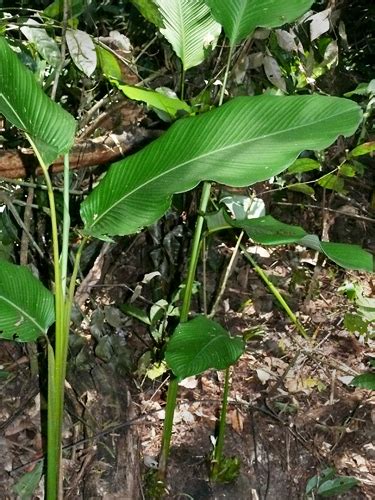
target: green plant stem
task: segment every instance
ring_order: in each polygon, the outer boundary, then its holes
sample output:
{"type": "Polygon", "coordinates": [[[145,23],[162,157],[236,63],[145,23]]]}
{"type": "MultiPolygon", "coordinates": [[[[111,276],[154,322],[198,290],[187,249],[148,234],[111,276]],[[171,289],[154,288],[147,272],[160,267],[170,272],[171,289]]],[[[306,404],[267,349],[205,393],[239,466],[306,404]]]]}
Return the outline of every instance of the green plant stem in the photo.
{"type": "Polygon", "coordinates": [[[180,97],[182,101],[184,99],[185,87],[185,70],[183,66],[182,67],[181,73],[180,88],[180,97]]]}
{"type": "MultiPolygon", "coordinates": [[[[201,247],[201,240],[206,211],[211,191],[211,183],[205,181],[203,185],[192,245],[186,283],[180,315],[180,323],[187,322],[190,308],[194,281],[201,247]]],[[[177,378],[172,375],[168,389],[166,410],[159,461],[158,477],[160,481],[165,481],[169,453],[172,433],[174,412],[175,411],[178,388],[178,383],[177,378]]],[[[227,64],[219,100],[219,106],[223,103],[226,85],[229,73],[230,63],[233,52],[233,47],[230,47],[227,64]]],[[[183,70],[181,84],[181,98],[183,98],[184,88],[184,72],[183,70]]]]}
{"type": "MultiPolygon", "coordinates": [[[[193,286],[198,262],[199,258],[201,237],[205,218],[205,214],[210,196],[211,184],[206,181],[203,185],[192,245],[187,277],[180,316],[180,322],[187,322],[190,308],[193,286]]],[[[159,462],[158,478],[163,482],[166,477],[166,472],[171,440],[173,424],[173,420],[176,404],[178,388],[178,379],[172,375],[169,383],[166,409],[159,462]]]]}
{"type": "Polygon", "coordinates": [[[210,182],[204,182],[203,184],[199,208],[194,234],[189,265],[183,300],[180,316],[180,322],[187,322],[190,308],[193,286],[200,252],[200,248],[202,231],[205,218],[205,213],[207,209],[208,202],[210,198],[211,186],[210,182]]]}
{"type": "Polygon", "coordinates": [[[226,423],[227,408],[228,404],[229,388],[230,370],[229,366],[225,371],[225,378],[220,417],[219,425],[219,429],[214,451],[214,460],[213,469],[219,473],[222,459],[224,442],[226,423]]]}
{"type": "Polygon", "coordinates": [[[67,281],[67,272],[68,258],[69,242],[70,224],[69,201],[69,187],[70,181],[69,156],[67,153],[64,157],[64,164],[63,177],[64,181],[63,192],[63,228],[62,239],[61,264],[61,284],[63,292],[64,293],[66,289],[67,281]]]}
{"type": "Polygon", "coordinates": [[[80,243],[74,260],[74,264],[72,273],[69,286],[68,297],[68,299],[72,305],[73,302],[74,294],[76,286],[76,282],[78,274],[80,262],[82,254],[83,249],[88,239],[87,237],[83,237],[80,243]]]}
{"type": "MultiPolygon", "coordinates": [[[[48,344],[48,397],[47,450],[47,479],[46,483],[48,500],[54,500],[62,498],[61,493],[62,489],[61,484],[62,480],[61,471],[61,440],[63,420],[64,394],[70,318],[71,303],[66,296],[66,283],[62,281],[64,271],[66,277],[66,268],[62,271],[63,259],[68,257],[68,249],[63,247],[68,244],[69,230],[67,223],[69,219],[69,206],[65,202],[68,195],[69,178],[64,178],[64,220],[63,225],[67,236],[63,237],[62,259],[60,260],[58,233],[57,214],[52,184],[48,169],[29,135],[27,136],[37,156],[45,178],[50,208],[51,223],[55,289],[55,348],[48,344]]],[[[64,168],[69,168],[69,163],[64,161],[64,168]]]]}
{"type": "Polygon", "coordinates": [[[250,262],[254,269],[265,283],[293,323],[300,334],[307,340],[309,340],[309,336],[303,326],[288,305],[277,288],[273,284],[263,270],[255,261],[247,251],[245,246],[241,244],[240,246],[243,252],[246,259],[250,262]]]}
{"type": "Polygon", "coordinates": [[[226,67],[226,68],[222,85],[219,100],[219,106],[221,106],[224,100],[225,92],[227,84],[227,82],[230,70],[230,63],[232,58],[234,47],[230,45],[226,67]]]}
{"type": "Polygon", "coordinates": [[[242,230],[237,240],[236,244],[225,272],[224,277],[220,285],[219,291],[216,298],[209,315],[207,316],[211,318],[215,316],[218,307],[225,291],[226,286],[230,276],[237,257],[240,245],[242,241],[244,234],[242,230]]]}
{"type": "Polygon", "coordinates": [[[176,405],[177,396],[178,388],[178,383],[177,378],[172,375],[169,383],[167,397],[167,402],[165,412],[165,417],[163,431],[162,442],[162,446],[159,461],[159,473],[158,475],[160,480],[164,481],[166,476],[167,463],[169,454],[172,433],[174,413],[176,405]]]}

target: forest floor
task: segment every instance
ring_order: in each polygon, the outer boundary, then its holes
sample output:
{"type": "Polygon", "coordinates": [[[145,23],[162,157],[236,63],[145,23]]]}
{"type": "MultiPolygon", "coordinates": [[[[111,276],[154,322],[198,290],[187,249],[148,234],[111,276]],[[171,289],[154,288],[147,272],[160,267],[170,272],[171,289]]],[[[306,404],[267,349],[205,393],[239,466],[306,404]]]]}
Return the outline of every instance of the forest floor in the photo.
{"type": "MultiPolygon", "coordinates": [[[[368,360],[374,356],[375,341],[345,331],[343,315],[354,306],[337,290],[346,280],[359,282],[368,296],[374,293],[373,277],[362,273],[344,271],[316,259],[315,254],[298,247],[265,250],[253,247],[257,260],[284,295],[312,338],[306,341],[297,332],[257,274],[239,255],[215,316],[232,335],[248,335],[246,352],[232,369],[225,449],[225,455],[240,458],[240,474],[235,481],[223,485],[209,481],[209,461],[218,420],[223,383],[223,373],[211,371],[184,381],[180,388],[175,418],[166,497],[176,499],[266,499],[291,500],[303,498],[308,480],[333,466],[338,476],[355,476],[360,484],[339,498],[370,499],[375,498],[375,399],[372,392],[350,386],[350,379],[368,369],[368,360]]],[[[149,283],[142,283],[144,276],[155,270],[149,257],[153,246],[143,233],[131,240],[103,246],[78,293],[78,299],[84,306],[84,314],[76,314],[70,346],[70,365],[66,393],[66,411],[64,439],[65,498],[102,499],[153,498],[147,479],[157,463],[163,422],[167,383],[164,373],[151,380],[138,359],[151,347],[151,338],[145,325],[121,312],[120,305],[131,302],[149,308],[152,296],[149,283]]],[[[0,440],[0,499],[43,498],[41,482],[32,496],[17,495],[14,488],[22,477],[30,479],[43,450],[40,416],[45,414],[45,403],[39,392],[38,375],[31,360],[41,359],[43,350],[3,341],[0,353],[1,379],[0,440]]],[[[207,266],[207,294],[213,299],[232,251],[233,243],[214,240],[210,249],[210,260],[207,266]]],[[[195,299],[194,310],[202,309],[198,294],[195,299]]],[[[179,248],[179,259],[185,251],[179,248]]],[[[198,280],[202,282],[202,268],[198,280]]]]}

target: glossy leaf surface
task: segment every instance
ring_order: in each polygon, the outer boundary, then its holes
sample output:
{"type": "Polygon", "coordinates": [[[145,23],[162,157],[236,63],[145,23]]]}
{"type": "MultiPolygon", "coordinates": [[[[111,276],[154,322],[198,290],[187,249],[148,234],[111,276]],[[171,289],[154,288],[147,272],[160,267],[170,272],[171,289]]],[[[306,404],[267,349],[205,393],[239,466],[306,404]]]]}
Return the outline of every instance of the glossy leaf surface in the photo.
{"type": "Polygon", "coordinates": [[[232,46],[240,42],[254,31],[257,27],[268,28],[272,28],[280,26],[293,21],[299,17],[309,9],[313,2],[312,0],[289,0],[285,2],[278,0],[206,0],[215,18],[224,28],[226,34],[229,39],[232,46]]]}
{"type": "Polygon", "coordinates": [[[4,37],[0,37],[0,112],[14,125],[28,134],[41,155],[44,162],[49,165],[58,157],[68,152],[74,141],[75,127],[75,121],[73,117],[57,104],[47,97],[37,82],[32,72],[22,65],[17,56],[9,47],[4,37]]]}
{"type": "Polygon", "coordinates": [[[162,16],[165,28],[159,30],[171,44],[176,54],[180,59],[185,70],[200,64],[204,59],[206,50],[215,47],[221,31],[221,26],[214,20],[209,9],[204,0],[155,0],[162,16]]]}
{"type": "Polygon", "coordinates": [[[5,339],[14,339],[21,342],[33,341],[46,333],[48,329],[54,321],[54,299],[52,293],[41,284],[26,267],[14,265],[6,261],[0,261],[0,338],[5,339]]]}
{"type": "Polygon", "coordinates": [[[195,117],[184,118],[178,121],[161,137],[134,155],[113,165],[99,186],[86,198],[81,207],[81,215],[85,224],[85,233],[104,239],[109,236],[131,234],[152,223],[167,211],[173,194],[188,191],[204,180],[216,181],[231,186],[246,186],[267,179],[285,170],[305,149],[320,150],[328,146],[340,135],[348,136],[354,133],[361,119],[361,109],[351,101],[334,97],[312,96],[280,97],[264,95],[255,97],[239,97],[217,109],[195,117]]]}
{"type": "Polygon", "coordinates": [[[177,378],[181,380],[190,376],[199,374],[210,368],[221,370],[226,368],[235,363],[244,351],[245,346],[242,338],[237,337],[231,338],[227,331],[219,324],[211,320],[204,316],[199,316],[188,322],[179,324],[175,330],[167,346],[165,357],[167,363],[177,378]]]}

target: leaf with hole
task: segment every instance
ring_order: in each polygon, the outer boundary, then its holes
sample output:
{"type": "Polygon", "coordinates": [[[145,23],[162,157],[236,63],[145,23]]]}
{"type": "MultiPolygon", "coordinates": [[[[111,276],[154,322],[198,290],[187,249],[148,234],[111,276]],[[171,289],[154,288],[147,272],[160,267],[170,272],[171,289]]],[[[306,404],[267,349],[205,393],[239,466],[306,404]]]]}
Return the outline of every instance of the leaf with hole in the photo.
{"type": "Polygon", "coordinates": [[[214,49],[221,31],[221,26],[214,20],[209,9],[204,0],[155,0],[163,19],[164,27],[159,30],[171,44],[175,53],[181,60],[184,71],[199,64],[204,60],[206,52],[210,49],[214,49]]]}
{"type": "Polygon", "coordinates": [[[271,28],[278,27],[291,22],[295,20],[303,14],[309,9],[313,2],[312,0],[288,0],[288,2],[280,2],[280,0],[206,0],[215,18],[224,28],[227,37],[229,38],[231,46],[237,44],[252,33],[257,27],[266,28],[271,28]]]}
{"type": "Polygon", "coordinates": [[[222,370],[234,364],[243,353],[245,348],[242,338],[236,337],[232,338],[222,326],[204,316],[199,316],[185,323],[180,323],[175,330],[167,346],[165,357],[166,362],[179,381],[190,376],[199,374],[209,369],[213,369],[222,370]]]}
{"type": "Polygon", "coordinates": [[[164,135],[134,155],[114,164],[101,182],[81,205],[81,215],[85,225],[85,233],[103,239],[109,236],[131,234],[156,221],[168,210],[173,194],[188,191],[204,180],[214,181],[231,186],[247,186],[274,176],[286,169],[305,149],[320,150],[328,146],[340,135],[348,136],[353,134],[361,120],[361,110],[354,102],[334,97],[312,96],[279,97],[263,95],[254,97],[238,97],[219,108],[198,116],[183,118],[172,125],[164,135]]]}
{"type": "Polygon", "coordinates": [[[18,266],[5,261],[0,261],[0,338],[4,339],[15,340],[22,342],[34,341],[41,336],[46,334],[48,329],[54,321],[54,299],[52,294],[49,290],[45,288],[39,280],[35,278],[28,268],[22,266],[18,266]]]}
{"type": "Polygon", "coordinates": [[[74,118],[46,95],[38,84],[32,72],[22,65],[17,56],[10,48],[4,37],[0,37],[0,112],[15,126],[27,133],[46,165],[50,164],[58,157],[68,152],[74,142],[75,126],[74,118]]]}

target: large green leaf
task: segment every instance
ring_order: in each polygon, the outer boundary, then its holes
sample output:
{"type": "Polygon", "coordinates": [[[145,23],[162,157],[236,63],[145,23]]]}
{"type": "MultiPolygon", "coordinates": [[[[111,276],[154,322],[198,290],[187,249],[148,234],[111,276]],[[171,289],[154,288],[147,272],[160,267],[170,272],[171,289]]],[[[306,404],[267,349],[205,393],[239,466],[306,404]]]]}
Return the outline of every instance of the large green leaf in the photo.
{"type": "Polygon", "coordinates": [[[103,180],[82,204],[81,211],[86,233],[104,239],[108,236],[131,234],[152,223],[165,213],[169,206],[173,194],[190,190],[203,180],[210,180],[233,186],[245,186],[267,179],[285,170],[304,149],[320,150],[328,146],[341,134],[347,136],[353,134],[361,120],[361,109],[352,101],[333,97],[309,96],[281,97],[263,95],[254,97],[239,97],[217,109],[198,116],[181,119],[171,127],[164,135],[136,154],[113,165],[103,180]]]}
{"type": "Polygon", "coordinates": [[[22,342],[33,341],[46,333],[48,329],[54,321],[54,299],[52,293],[41,284],[26,267],[18,266],[2,260],[0,263],[0,338],[5,339],[14,339],[22,342]]]}
{"type": "Polygon", "coordinates": [[[268,215],[259,218],[239,220],[232,220],[227,217],[226,218],[229,223],[235,227],[239,227],[245,230],[248,235],[256,242],[265,245],[275,245],[292,243],[296,242],[302,238],[307,234],[301,227],[283,223],[275,219],[272,216],[268,215]]]}
{"type": "Polygon", "coordinates": [[[366,251],[357,245],[320,241],[316,235],[307,235],[300,240],[299,243],[300,244],[318,251],[322,252],[331,260],[342,267],[349,269],[360,270],[370,272],[374,272],[374,259],[371,253],[366,251]]]}
{"type": "Polygon", "coordinates": [[[374,268],[374,260],[372,254],[366,251],[357,245],[321,241],[316,235],[308,234],[302,227],[286,224],[269,215],[250,219],[233,219],[222,209],[217,212],[206,215],[206,221],[209,232],[219,231],[235,227],[243,229],[254,242],[264,245],[278,245],[296,243],[323,253],[330,259],[337,264],[348,269],[363,270],[369,272],[373,272],[374,268]]]}
{"type": "Polygon", "coordinates": [[[290,0],[286,1],[274,0],[206,0],[206,2],[211,9],[212,13],[215,18],[224,28],[226,34],[230,41],[231,46],[235,45],[248,36],[258,27],[269,28],[274,28],[293,21],[299,17],[310,8],[314,0],[290,0]]]}
{"type": "Polygon", "coordinates": [[[344,268],[358,270],[363,270],[369,272],[373,272],[374,268],[374,260],[372,254],[366,251],[357,245],[322,241],[315,235],[307,234],[302,227],[287,224],[280,222],[269,215],[259,218],[240,221],[230,221],[231,225],[244,229],[251,238],[258,243],[265,245],[275,245],[293,243],[297,243],[313,249],[323,253],[334,262],[344,268]]]}
{"type": "Polygon", "coordinates": [[[28,134],[39,152],[46,165],[50,164],[58,157],[68,152],[74,141],[75,127],[75,119],[45,95],[34,76],[19,60],[17,56],[9,47],[4,37],[0,37],[0,112],[14,125],[28,134]]]}
{"type": "Polygon", "coordinates": [[[199,316],[188,322],[179,324],[175,330],[167,346],[165,357],[167,363],[177,378],[180,380],[193,375],[197,375],[208,369],[213,368],[219,370],[225,369],[236,362],[244,351],[245,347],[242,338],[237,337],[231,338],[227,331],[219,324],[211,320],[204,316],[199,316]]]}
{"type": "Polygon", "coordinates": [[[221,31],[221,26],[213,18],[209,9],[204,0],[154,0],[158,6],[164,22],[164,27],[159,30],[171,44],[175,52],[180,59],[185,70],[201,63],[204,59],[206,50],[215,47],[221,31]]]}

